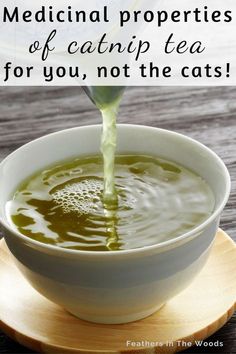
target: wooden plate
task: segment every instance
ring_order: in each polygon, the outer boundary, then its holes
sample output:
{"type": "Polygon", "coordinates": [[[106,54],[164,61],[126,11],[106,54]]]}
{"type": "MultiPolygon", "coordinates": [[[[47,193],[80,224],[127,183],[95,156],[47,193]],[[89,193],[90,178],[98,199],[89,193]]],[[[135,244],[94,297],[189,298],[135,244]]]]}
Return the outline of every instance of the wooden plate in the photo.
{"type": "Polygon", "coordinates": [[[209,261],[200,274],[188,288],[163,307],[160,311],[146,319],[128,324],[120,325],[101,325],[85,322],[74,317],[61,308],[47,300],[35,291],[22,276],[14,265],[4,240],[0,242],[0,326],[3,331],[20,343],[36,351],[55,353],[123,353],[133,351],[137,353],[173,353],[184,348],[178,341],[190,342],[194,344],[196,340],[204,339],[212,334],[225,324],[232,315],[236,307],[236,247],[233,242],[223,231],[219,230],[209,261]],[[150,349],[153,344],[156,349],[150,349]]]}

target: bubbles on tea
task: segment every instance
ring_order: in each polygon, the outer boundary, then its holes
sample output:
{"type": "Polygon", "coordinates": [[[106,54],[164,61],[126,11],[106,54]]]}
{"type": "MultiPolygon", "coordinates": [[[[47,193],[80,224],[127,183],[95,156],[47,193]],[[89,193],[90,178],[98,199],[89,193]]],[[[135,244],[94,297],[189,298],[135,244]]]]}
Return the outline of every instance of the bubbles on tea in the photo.
{"type": "Polygon", "coordinates": [[[98,179],[85,179],[71,184],[66,184],[58,189],[58,188],[50,193],[52,196],[53,200],[57,205],[61,207],[64,213],[74,212],[78,214],[87,214],[95,212],[97,208],[96,202],[99,202],[103,189],[103,182],[98,179]]]}

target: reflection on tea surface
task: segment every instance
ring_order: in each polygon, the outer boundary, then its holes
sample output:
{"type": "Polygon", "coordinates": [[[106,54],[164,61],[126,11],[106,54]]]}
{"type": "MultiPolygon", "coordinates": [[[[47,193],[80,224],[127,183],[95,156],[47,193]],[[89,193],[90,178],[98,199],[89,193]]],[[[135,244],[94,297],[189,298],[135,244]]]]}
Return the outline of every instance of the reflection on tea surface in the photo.
{"type": "Polygon", "coordinates": [[[118,202],[114,208],[106,208],[103,195],[103,159],[98,156],[86,157],[52,166],[32,176],[21,185],[9,205],[12,221],[19,232],[31,238],[41,242],[69,249],[97,251],[122,250],[138,248],[163,242],[186,232],[203,222],[212,213],[214,206],[214,200],[213,193],[205,182],[200,177],[188,170],[171,162],[149,156],[127,155],[116,156],[115,168],[116,174],[115,184],[118,202]]]}

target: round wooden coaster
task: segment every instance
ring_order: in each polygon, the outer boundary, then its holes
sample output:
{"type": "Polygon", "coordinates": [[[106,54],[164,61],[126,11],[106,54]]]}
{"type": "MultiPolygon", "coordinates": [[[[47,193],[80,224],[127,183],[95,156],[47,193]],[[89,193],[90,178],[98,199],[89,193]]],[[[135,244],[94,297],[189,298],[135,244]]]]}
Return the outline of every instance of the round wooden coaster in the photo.
{"type": "Polygon", "coordinates": [[[4,241],[0,241],[0,282],[1,286],[0,299],[0,327],[11,337],[20,343],[36,351],[55,353],[123,353],[132,351],[136,353],[173,353],[185,348],[186,342],[196,343],[195,341],[204,339],[212,334],[225,324],[232,315],[236,306],[236,247],[234,243],[223,231],[219,230],[209,261],[199,275],[189,287],[163,307],[159,312],[143,320],[123,325],[102,325],[85,322],[74,317],[61,308],[47,300],[35,291],[27,282],[19,272],[13,263],[11,257],[4,241]]]}

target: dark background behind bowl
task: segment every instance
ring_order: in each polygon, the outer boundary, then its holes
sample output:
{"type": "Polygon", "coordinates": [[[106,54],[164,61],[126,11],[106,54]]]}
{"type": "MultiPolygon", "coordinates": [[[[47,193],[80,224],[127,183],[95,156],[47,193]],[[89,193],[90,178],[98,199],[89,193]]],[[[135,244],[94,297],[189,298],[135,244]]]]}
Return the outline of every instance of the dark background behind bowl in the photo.
{"type": "MultiPolygon", "coordinates": [[[[210,88],[204,87],[197,88],[185,87],[141,87],[127,89],[122,104],[118,123],[124,123],[143,124],[173,130],[187,135],[198,140],[212,149],[223,159],[229,169],[232,180],[232,191],[230,199],[222,217],[221,226],[236,242],[236,123],[236,87],[214,87],[210,88]]],[[[51,88],[39,87],[12,87],[10,88],[0,88],[0,160],[22,145],[45,134],[76,126],[101,123],[101,117],[80,88],[67,88],[55,87],[51,88]]],[[[236,353],[236,315],[225,326],[207,341],[222,341],[225,345],[221,348],[195,348],[185,351],[185,353],[236,353]]],[[[0,332],[0,353],[33,353],[15,343],[0,332]]]]}

